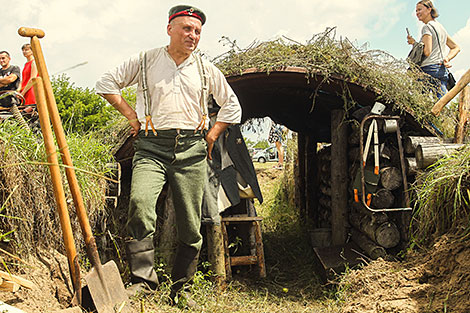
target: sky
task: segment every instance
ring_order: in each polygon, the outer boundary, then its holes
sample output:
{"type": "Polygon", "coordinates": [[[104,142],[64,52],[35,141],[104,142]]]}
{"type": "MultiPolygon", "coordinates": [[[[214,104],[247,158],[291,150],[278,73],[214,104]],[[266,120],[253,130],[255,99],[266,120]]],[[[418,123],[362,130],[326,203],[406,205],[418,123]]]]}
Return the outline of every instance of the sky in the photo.
{"type": "MultiPolygon", "coordinates": [[[[56,0],[4,0],[2,7],[4,14],[0,28],[2,36],[0,50],[8,50],[12,56],[12,63],[21,66],[26,62],[19,48],[30,39],[18,36],[17,29],[22,26],[39,28],[45,31],[46,36],[40,40],[50,75],[65,73],[76,86],[93,88],[101,74],[119,64],[130,56],[143,50],[166,45],[169,41],[166,29],[169,7],[180,4],[191,4],[203,10],[208,18],[203,28],[199,48],[212,58],[218,56],[230,49],[219,41],[223,36],[236,40],[239,47],[246,48],[254,41],[265,41],[285,36],[301,43],[308,41],[313,35],[322,32],[328,27],[336,27],[337,37],[346,37],[360,46],[367,44],[369,49],[377,49],[386,51],[398,59],[405,59],[411,47],[406,43],[406,30],[407,26],[414,38],[419,39],[421,25],[414,14],[416,1],[404,0],[268,0],[211,1],[207,0],[178,1],[162,0],[158,1],[140,0],[76,0],[72,1],[56,0]]],[[[434,3],[441,16],[437,19],[447,30],[450,36],[461,46],[462,51],[453,61],[451,70],[458,79],[470,66],[470,0],[435,0],[434,3]]]]}

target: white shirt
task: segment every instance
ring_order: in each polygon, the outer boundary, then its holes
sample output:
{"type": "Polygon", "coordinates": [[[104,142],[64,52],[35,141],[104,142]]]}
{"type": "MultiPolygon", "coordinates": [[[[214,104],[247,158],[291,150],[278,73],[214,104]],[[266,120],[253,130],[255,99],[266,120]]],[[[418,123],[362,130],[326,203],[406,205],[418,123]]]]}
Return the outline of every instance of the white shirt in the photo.
{"type": "Polygon", "coordinates": [[[432,47],[430,55],[423,60],[421,67],[429,65],[441,64],[446,54],[447,31],[445,29],[439,22],[435,21],[430,21],[422,27],[422,36],[426,35],[430,35],[432,38],[432,47]]]}
{"type": "MultiPolygon", "coordinates": [[[[201,77],[195,56],[192,54],[178,67],[167,51],[167,47],[163,47],[150,50],[146,52],[147,64],[147,81],[151,102],[150,112],[152,117],[152,122],[157,130],[172,129],[196,129],[202,120],[203,113],[200,102],[202,90],[201,77]]],[[[96,83],[96,93],[101,94],[120,94],[120,90],[131,85],[138,84],[137,89],[136,111],[138,119],[142,124],[141,128],[145,128],[145,106],[141,79],[139,55],[135,55],[119,66],[105,73],[96,83]]],[[[208,94],[212,94],[217,103],[221,108],[218,114],[217,121],[229,123],[241,123],[241,108],[237,97],[227,82],[222,72],[209,62],[203,62],[204,70],[208,78],[208,94]]]]}

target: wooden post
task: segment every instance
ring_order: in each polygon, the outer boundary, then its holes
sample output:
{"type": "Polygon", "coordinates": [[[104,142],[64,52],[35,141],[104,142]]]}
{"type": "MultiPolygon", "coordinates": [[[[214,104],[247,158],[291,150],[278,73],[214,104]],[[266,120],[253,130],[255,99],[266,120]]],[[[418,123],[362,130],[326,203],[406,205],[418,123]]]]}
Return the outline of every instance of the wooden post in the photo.
{"type": "Polygon", "coordinates": [[[215,283],[219,289],[223,289],[225,285],[226,278],[225,263],[225,255],[222,228],[220,224],[219,225],[214,224],[214,225],[206,225],[207,240],[208,258],[211,265],[211,269],[215,277],[215,283]]]}
{"type": "Polygon", "coordinates": [[[467,123],[470,107],[470,86],[466,86],[462,91],[460,95],[459,102],[459,116],[458,123],[456,129],[454,141],[456,143],[463,143],[465,135],[465,128],[467,123]]]}
{"type": "Polygon", "coordinates": [[[433,107],[431,111],[433,115],[438,116],[445,105],[451,101],[456,95],[470,83],[470,70],[467,70],[462,76],[453,88],[446,93],[433,107]]]}
{"type": "Polygon", "coordinates": [[[231,280],[232,278],[231,264],[229,248],[227,247],[229,246],[228,239],[228,235],[226,225],[223,221],[221,227],[223,238],[224,243],[225,267],[226,280],[231,280]]]}
{"type": "Polygon", "coordinates": [[[332,245],[343,245],[346,241],[347,235],[347,231],[346,227],[347,223],[348,191],[347,193],[348,181],[347,173],[348,175],[347,134],[347,127],[344,110],[332,110],[331,115],[331,189],[334,190],[332,197],[332,211],[331,215],[332,233],[332,245]]]}
{"type": "Polygon", "coordinates": [[[305,189],[306,197],[306,214],[307,220],[311,222],[315,225],[318,223],[318,207],[317,190],[319,185],[317,159],[317,142],[309,136],[306,137],[305,154],[305,179],[306,185],[305,189]]]}
{"type": "Polygon", "coordinates": [[[260,221],[254,221],[252,225],[253,225],[254,231],[255,232],[256,252],[258,266],[259,274],[260,278],[265,278],[266,276],[266,269],[265,264],[264,249],[262,241],[262,237],[260,221]]]}
{"type": "Polygon", "coordinates": [[[299,133],[298,138],[298,176],[299,200],[299,204],[300,216],[303,222],[307,222],[306,205],[306,190],[305,173],[306,175],[305,166],[306,157],[305,153],[306,143],[306,139],[305,135],[299,133]]]}

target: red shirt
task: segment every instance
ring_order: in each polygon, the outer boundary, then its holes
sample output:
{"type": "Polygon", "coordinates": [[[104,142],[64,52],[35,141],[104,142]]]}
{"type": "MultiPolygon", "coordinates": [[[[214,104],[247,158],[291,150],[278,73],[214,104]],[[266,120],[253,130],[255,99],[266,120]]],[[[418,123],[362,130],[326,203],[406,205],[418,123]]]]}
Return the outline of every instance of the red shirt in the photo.
{"type": "MultiPolygon", "coordinates": [[[[23,90],[31,78],[31,68],[32,62],[35,60],[30,60],[32,61],[27,62],[24,67],[22,73],[21,91],[22,90],[23,90]]],[[[25,100],[25,105],[36,104],[36,101],[34,93],[33,87],[31,87],[24,96],[25,100]]]]}

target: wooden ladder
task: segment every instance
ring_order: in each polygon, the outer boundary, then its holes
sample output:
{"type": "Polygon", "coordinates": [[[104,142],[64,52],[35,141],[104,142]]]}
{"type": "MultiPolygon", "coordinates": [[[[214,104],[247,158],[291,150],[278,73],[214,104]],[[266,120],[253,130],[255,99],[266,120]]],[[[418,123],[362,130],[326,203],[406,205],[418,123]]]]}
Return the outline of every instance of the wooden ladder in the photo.
{"type": "Polygon", "coordinates": [[[228,280],[232,278],[232,272],[231,267],[234,266],[253,265],[257,265],[258,269],[259,277],[262,278],[266,277],[266,272],[264,256],[264,250],[262,241],[261,226],[262,217],[254,216],[255,217],[245,216],[230,216],[228,217],[222,217],[222,231],[224,243],[226,276],[228,280]],[[254,232],[255,242],[255,254],[253,254],[242,256],[231,256],[229,249],[227,226],[230,224],[249,224],[250,233],[254,232]]]}

